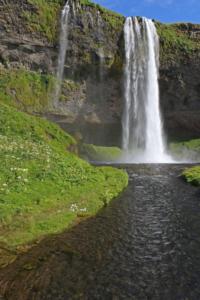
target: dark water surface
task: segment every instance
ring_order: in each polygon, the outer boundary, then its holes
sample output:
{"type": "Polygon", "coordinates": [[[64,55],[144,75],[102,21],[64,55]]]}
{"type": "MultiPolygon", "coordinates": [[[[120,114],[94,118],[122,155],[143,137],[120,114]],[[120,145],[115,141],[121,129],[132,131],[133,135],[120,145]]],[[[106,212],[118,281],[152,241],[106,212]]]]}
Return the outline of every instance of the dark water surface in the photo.
{"type": "MultiPolygon", "coordinates": [[[[24,296],[29,287],[29,293],[27,297],[17,298],[17,284],[13,284],[13,290],[17,299],[92,299],[103,299],[170,300],[200,300],[200,190],[187,184],[179,176],[185,165],[131,165],[125,167],[129,173],[130,179],[129,187],[122,195],[99,213],[97,217],[86,220],[72,229],[70,233],[63,235],[60,241],[45,242],[49,248],[57,247],[46,264],[41,266],[33,275],[29,275],[30,282],[39,277],[42,271],[45,278],[41,278],[40,283],[29,284],[24,291],[24,296]],[[72,249],[78,253],[69,260],[69,256],[63,255],[63,239],[65,239],[72,249]],[[48,267],[48,275],[44,273],[48,267]]],[[[9,299],[16,299],[11,295],[9,299]]]]}
{"type": "Polygon", "coordinates": [[[93,276],[86,290],[89,299],[144,299],[200,299],[200,190],[187,186],[179,177],[182,166],[155,165],[149,166],[134,165],[126,168],[130,176],[129,187],[122,197],[110,206],[104,213],[104,223],[99,241],[103,246],[103,236],[109,235],[111,243],[109,250],[101,267],[94,271],[93,276]]]}

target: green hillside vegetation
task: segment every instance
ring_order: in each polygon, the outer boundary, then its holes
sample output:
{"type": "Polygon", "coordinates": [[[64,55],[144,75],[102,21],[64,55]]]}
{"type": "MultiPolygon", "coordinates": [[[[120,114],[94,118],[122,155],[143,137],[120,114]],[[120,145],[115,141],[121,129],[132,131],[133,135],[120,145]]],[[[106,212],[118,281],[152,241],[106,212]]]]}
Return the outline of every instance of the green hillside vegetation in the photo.
{"type": "Polygon", "coordinates": [[[18,109],[30,112],[41,112],[49,107],[49,100],[51,97],[55,83],[55,78],[50,75],[44,75],[33,71],[27,70],[23,68],[17,69],[12,69],[0,68],[0,97],[1,101],[7,104],[10,104],[18,108],[18,109]]]}
{"type": "MultiPolygon", "coordinates": [[[[33,32],[39,32],[43,36],[51,43],[57,42],[57,37],[59,17],[61,11],[64,5],[65,1],[61,0],[27,0],[36,9],[31,11],[26,11],[22,14],[27,23],[29,30],[33,32]]],[[[94,9],[95,11],[98,10],[101,14],[102,18],[108,23],[111,28],[115,29],[119,28],[123,26],[124,18],[122,15],[118,14],[88,0],[79,0],[82,7],[87,6],[94,9]]]]}
{"type": "Polygon", "coordinates": [[[83,158],[88,160],[91,161],[95,161],[114,162],[118,160],[122,155],[122,151],[120,148],[116,147],[110,147],[98,146],[91,144],[81,144],[80,149],[80,153],[83,158]]]}
{"type": "Polygon", "coordinates": [[[200,43],[196,40],[188,35],[188,34],[187,30],[183,30],[183,28],[181,28],[187,24],[182,23],[172,24],[165,24],[158,22],[156,22],[157,31],[160,38],[161,45],[160,54],[163,61],[167,61],[168,59],[172,59],[176,56],[176,59],[184,59],[185,54],[190,54],[198,49],[200,49],[200,43]],[[182,53],[181,57],[177,54],[181,54],[182,53]]]}
{"type": "Polygon", "coordinates": [[[29,3],[33,5],[36,9],[35,11],[26,11],[24,12],[24,16],[27,22],[27,25],[30,31],[36,31],[40,33],[45,37],[47,38],[50,43],[55,42],[57,39],[57,32],[59,15],[63,5],[64,5],[64,1],[62,0],[28,0],[29,3]]]}
{"type": "Polygon", "coordinates": [[[17,246],[39,238],[45,235],[60,232],[74,223],[81,217],[93,215],[102,207],[121,192],[125,188],[128,183],[128,176],[124,171],[106,167],[96,168],[85,162],[68,150],[77,148],[75,140],[56,125],[42,119],[25,114],[0,102],[0,163],[1,167],[0,178],[0,242],[8,246],[17,246]]]}

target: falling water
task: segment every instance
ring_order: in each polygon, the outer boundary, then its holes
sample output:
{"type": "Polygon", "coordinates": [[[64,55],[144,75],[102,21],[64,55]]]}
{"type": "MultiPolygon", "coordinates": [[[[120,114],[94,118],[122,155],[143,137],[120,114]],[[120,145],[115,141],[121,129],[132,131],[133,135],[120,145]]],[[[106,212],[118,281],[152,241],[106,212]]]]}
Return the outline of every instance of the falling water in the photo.
{"type": "MultiPolygon", "coordinates": [[[[104,73],[105,59],[105,55],[103,45],[103,41],[102,39],[104,34],[103,29],[103,23],[100,12],[98,10],[97,21],[97,28],[98,38],[99,48],[98,52],[99,58],[99,75],[100,83],[102,83],[104,79],[104,73]]],[[[99,96],[100,96],[101,99],[103,97],[103,93],[101,92],[99,96]]]]}
{"type": "Polygon", "coordinates": [[[127,18],[124,26],[125,46],[126,61],[124,81],[125,83],[125,104],[123,118],[123,148],[125,152],[126,159],[130,161],[141,162],[167,162],[171,161],[170,157],[166,154],[164,137],[159,106],[159,90],[158,81],[159,59],[159,41],[155,26],[151,20],[143,18],[139,22],[137,18],[131,18],[127,18]]]}
{"type": "Polygon", "coordinates": [[[62,11],[61,16],[61,27],[59,43],[59,52],[58,61],[57,72],[56,77],[57,75],[57,81],[54,99],[55,106],[57,106],[60,94],[62,81],[63,77],[65,61],[66,56],[66,52],[68,44],[68,20],[70,8],[69,3],[69,1],[67,1],[62,11]]]}

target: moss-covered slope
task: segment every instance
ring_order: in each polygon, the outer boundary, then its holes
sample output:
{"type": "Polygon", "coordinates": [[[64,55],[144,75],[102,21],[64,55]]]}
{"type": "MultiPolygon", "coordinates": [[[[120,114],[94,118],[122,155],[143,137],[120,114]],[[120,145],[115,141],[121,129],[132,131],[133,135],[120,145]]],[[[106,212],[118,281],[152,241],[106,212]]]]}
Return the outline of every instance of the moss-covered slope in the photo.
{"type": "Polygon", "coordinates": [[[55,77],[51,75],[46,75],[35,71],[31,71],[24,68],[8,69],[0,67],[0,97],[1,101],[7,104],[12,105],[21,110],[32,112],[40,112],[47,111],[50,107],[55,84],[55,77]]]}
{"type": "Polygon", "coordinates": [[[122,151],[120,148],[116,147],[108,147],[98,146],[90,144],[81,144],[79,147],[79,152],[81,156],[82,157],[87,160],[91,161],[102,162],[114,162],[119,161],[119,160],[122,156],[122,151]]]}
{"type": "Polygon", "coordinates": [[[200,41],[199,37],[196,33],[200,29],[200,25],[196,25],[187,23],[183,23],[167,24],[156,22],[157,31],[160,38],[160,52],[161,60],[162,64],[176,64],[185,60],[189,57],[195,55],[196,52],[200,51],[200,41]]]}
{"type": "Polygon", "coordinates": [[[66,149],[75,149],[75,140],[56,126],[44,120],[21,113],[12,108],[0,103],[0,163],[1,167],[0,176],[0,242],[14,246],[19,245],[38,238],[44,235],[51,233],[59,232],[66,228],[81,216],[94,214],[100,208],[113,198],[119,194],[127,184],[128,180],[126,173],[120,170],[116,170],[112,168],[95,168],[79,158],[74,154],[66,149]]]}

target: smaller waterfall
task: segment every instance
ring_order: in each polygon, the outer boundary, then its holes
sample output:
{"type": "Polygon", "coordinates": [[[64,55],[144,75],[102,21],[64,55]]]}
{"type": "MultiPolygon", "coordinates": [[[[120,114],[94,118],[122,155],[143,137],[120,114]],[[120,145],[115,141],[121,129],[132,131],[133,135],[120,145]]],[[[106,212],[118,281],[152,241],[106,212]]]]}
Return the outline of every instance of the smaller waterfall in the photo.
{"type": "Polygon", "coordinates": [[[57,72],[56,74],[57,80],[54,98],[54,105],[57,106],[61,90],[61,86],[63,77],[65,61],[66,56],[66,52],[68,44],[68,21],[70,9],[69,0],[68,0],[65,5],[62,11],[61,16],[61,27],[59,43],[59,52],[58,59],[57,72]]]}
{"type": "Polygon", "coordinates": [[[123,148],[125,151],[127,160],[133,162],[169,162],[171,161],[170,157],[166,154],[164,136],[159,106],[159,88],[158,81],[159,59],[159,40],[154,23],[150,19],[142,18],[140,21],[136,18],[131,18],[127,18],[124,26],[125,48],[126,60],[124,76],[125,102],[123,118],[123,148]]]}
{"type": "Polygon", "coordinates": [[[98,25],[97,31],[98,35],[99,49],[98,53],[99,55],[99,72],[100,82],[102,82],[104,77],[104,72],[105,60],[104,55],[105,57],[103,46],[102,37],[104,33],[103,32],[103,28],[102,30],[103,23],[100,12],[98,10],[97,27],[98,25]]]}

